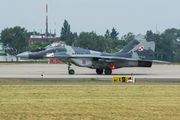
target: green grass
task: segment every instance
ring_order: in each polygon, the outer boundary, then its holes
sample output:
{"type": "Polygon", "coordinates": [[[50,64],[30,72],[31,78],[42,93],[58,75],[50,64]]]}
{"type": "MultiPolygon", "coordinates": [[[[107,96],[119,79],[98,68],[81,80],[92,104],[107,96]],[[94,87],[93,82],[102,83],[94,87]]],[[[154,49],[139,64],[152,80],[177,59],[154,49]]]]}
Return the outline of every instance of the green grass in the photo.
{"type": "MultiPolygon", "coordinates": [[[[0,83],[111,83],[114,81],[110,80],[97,80],[93,78],[90,79],[92,80],[84,80],[86,79],[82,80],[42,80],[44,79],[40,80],[36,80],[20,79],[0,79],[0,83]]],[[[180,83],[180,81],[173,80],[169,81],[165,81],[149,80],[145,81],[147,80],[142,80],[140,81],[136,81],[136,83],[180,83]]]]}
{"type": "Polygon", "coordinates": [[[174,80],[169,81],[171,80],[167,81],[161,81],[153,80],[149,80],[145,81],[147,80],[144,80],[140,81],[136,81],[136,83],[180,83],[180,81],[175,80],[173,81],[174,80]]]}
{"type": "Polygon", "coordinates": [[[153,65],[180,65],[180,63],[153,63],[153,65]]]}
{"type": "Polygon", "coordinates": [[[52,119],[56,120],[62,119],[69,120],[73,119],[78,120],[83,119],[88,120],[105,119],[109,120],[126,119],[150,119],[148,120],[157,119],[179,119],[180,113],[180,86],[119,86],[81,85],[73,86],[62,86],[0,86],[0,120],[15,119],[19,119],[36,120],[43,119],[47,120],[52,119]]]}
{"type": "Polygon", "coordinates": [[[78,83],[82,82],[86,83],[89,82],[87,83],[91,82],[89,83],[102,82],[113,82],[109,80],[97,80],[93,78],[90,80],[42,80],[44,79],[40,80],[34,80],[20,79],[0,79],[0,83],[78,83]]]}

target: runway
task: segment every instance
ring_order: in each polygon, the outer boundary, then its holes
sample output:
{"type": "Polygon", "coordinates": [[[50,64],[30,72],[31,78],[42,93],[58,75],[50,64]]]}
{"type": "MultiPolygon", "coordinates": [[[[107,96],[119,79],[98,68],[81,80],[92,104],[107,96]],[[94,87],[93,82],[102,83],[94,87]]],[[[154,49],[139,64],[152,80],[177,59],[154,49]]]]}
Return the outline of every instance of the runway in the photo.
{"type": "Polygon", "coordinates": [[[98,75],[96,74],[95,69],[91,69],[83,67],[79,67],[72,65],[71,68],[75,69],[75,74],[73,75],[69,75],[68,72],[67,67],[69,67],[65,64],[22,64],[8,65],[0,64],[0,79],[22,79],[37,80],[41,80],[40,75],[44,72],[44,76],[43,80],[84,80],[82,79],[88,80],[93,79],[91,78],[98,80],[112,80],[114,76],[115,77],[131,76],[131,73],[138,80],[165,80],[175,80],[179,81],[180,79],[180,65],[154,65],[153,64],[151,68],[138,67],[122,68],[113,70],[111,75],[104,75],[106,74],[98,75]]]}

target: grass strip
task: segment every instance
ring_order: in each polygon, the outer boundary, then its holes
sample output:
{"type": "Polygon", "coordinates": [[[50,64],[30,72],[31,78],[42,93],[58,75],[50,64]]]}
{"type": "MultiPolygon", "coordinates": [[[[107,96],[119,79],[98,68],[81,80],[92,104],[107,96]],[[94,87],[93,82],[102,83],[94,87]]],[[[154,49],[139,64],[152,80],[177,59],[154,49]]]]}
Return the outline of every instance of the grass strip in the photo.
{"type": "Polygon", "coordinates": [[[180,113],[180,92],[180,86],[142,86],[144,85],[136,86],[130,86],[132,85],[124,86],[106,86],[90,85],[92,86],[84,85],[79,85],[75,86],[71,85],[67,86],[0,86],[0,120],[13,119],[27,119],[25,120],[40,119],[46,120],[53,119],[63,119],[65,120],[74,119],[78,120],[83,119],[91,120],[100,119],[114,120],[115,119],[143,119],[150,120],[154,119],[173,120],[179,119],[180,113]]]}
{"type": "Polygon", "coordinates": [[[81,83],[79,82],[89,83],[104,82],[113,82],[109,80],[96,80],[92,78],[91,80],[34,80],[20,79],[0,79],[0,83],[81,83]]]}
{"type": "Polygon", "coordinates": [[[180,81],[175,80],[173,81],[174,80],[168,81],[169,80],[165,81],[160,81],[156,80],[158,81],[154,80],[146,80],[148,81],[144,80],[140,80],[142,81],[136,81],[136,83],[180,83],[180,81]]]}
{"type": "MultiPolygon", "coordinates": [[[[44,79],[40,80],[36,80],[20,79],[0,79],[0,83],[110,83],[114,81],[110,80],[97,80],[93,78],[90,79],[92,80],[42,80],[44,79]]],[[[169,80],[165,81],[151,80],[143,80],[139,81],[136,81],[136,83],[180,83],[180,81],[175,80],[173,81],[174,80],[168,81],[169,80]]]]}
{"type": "Polygon", "coordinates": [[[151,63],[154,65],[180,65],[180,63],[151,63]]]}

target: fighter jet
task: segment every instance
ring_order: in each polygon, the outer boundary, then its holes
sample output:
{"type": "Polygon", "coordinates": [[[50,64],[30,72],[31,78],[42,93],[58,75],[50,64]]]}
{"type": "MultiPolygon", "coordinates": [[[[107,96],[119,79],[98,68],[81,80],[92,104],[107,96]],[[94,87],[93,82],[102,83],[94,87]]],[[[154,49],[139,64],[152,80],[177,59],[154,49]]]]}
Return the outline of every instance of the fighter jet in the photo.
{"type": "Polygon", "coordinates": [[[141,34],[137,36],[120,51],[112,54],[108,53],[95,51],[66,45],[55,43],[49,45],[44,48],[39,49],[32,51],[25,52],[17,55],[17,57],[20,57],[32,59],[44,59],[42,58],[51,59],[59,59],[66,62],[68,65],[68,72],[71,76],[72,75],[76,72],[71,68],[71,63],[80,67],[87,67],[92,69],[96,69],[96,73],[99,74],[103,74],[103,70],[106,75],[110,75],[111,74],[113,69],[115,69],[125,67],[150,67],[152,66],[152,62],[160,62],[169,63],[164,61],[153,60],[153,57],[155,49],[155,36],[151,35],[146,38],[142,35],[141,34]]]}

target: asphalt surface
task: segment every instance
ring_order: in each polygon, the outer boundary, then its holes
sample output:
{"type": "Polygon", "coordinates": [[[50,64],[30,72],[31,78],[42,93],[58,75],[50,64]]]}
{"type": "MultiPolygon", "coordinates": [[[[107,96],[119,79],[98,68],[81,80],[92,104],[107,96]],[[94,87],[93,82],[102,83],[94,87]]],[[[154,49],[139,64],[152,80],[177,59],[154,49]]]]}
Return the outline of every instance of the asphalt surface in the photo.
{"type": "MultiPolygon", "coordinates": [[[[112,80],[114,76],[115,77],[127,77],[132,75],[137,78],[135,79],[138,81],[146,80],[149,81],[153,80],[160,81],[180,81],[180,65],[152,65],[152,68],[136,67],[122,68],[113,70],[111,75],[104,75],[106,74],[98,75],[96,74],[95,69],[91,69],[84,67],[79,67],[72,65],[71,68],[75,69],[75,74],[73,75],[69,75],[68,72],[67,67],[69,67],[65,64],[18,64],[10,65],[0,64],[0,79],[18,79],[39,80],[91,80],[92,78],[98,80],[112,80]],[[44,73],[44,78],[40,78],[42,73],[44,73]]],[[[111,84],[116,85],[113,83],[22,83],[25,85],[35,85],[33,84],[40,85],[66,85],[64,84],[72,85],[70,84],[84,85],[88,84],[88,85],[92,84],[103,85],[109,84],[110,86],[111,84]]],[[[163,84],[164,85],[169,84],[174,85],[174,84],[178,85],[178,83],[142,83],[143,86],[147,84],[152,85],[154,84],[157,85],[163,84]]],[[[141,83],[135,83],[136,85],[140,85],[141,83]]],[[[11,83],[15,85],[17,83],[11,83]]],[[[124,86],[125,84],[120,83],[124,86]]]]}

